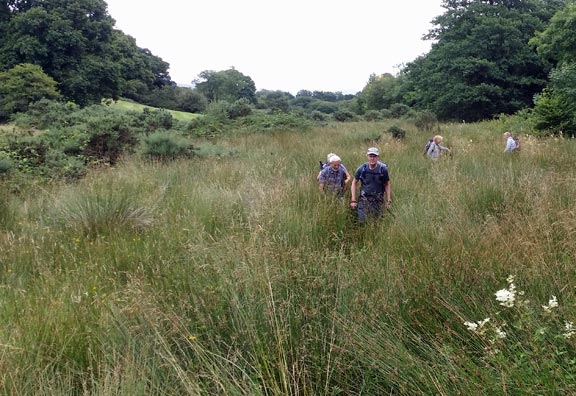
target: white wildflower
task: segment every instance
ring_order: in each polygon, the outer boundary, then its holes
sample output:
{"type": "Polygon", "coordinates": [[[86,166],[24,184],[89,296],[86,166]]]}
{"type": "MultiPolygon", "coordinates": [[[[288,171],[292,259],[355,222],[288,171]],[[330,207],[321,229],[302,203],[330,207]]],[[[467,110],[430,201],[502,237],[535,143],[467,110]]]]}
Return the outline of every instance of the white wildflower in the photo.
{"type": "Polygon", "coordinates": [[[510,275],[506,278],[508,279],[506,279],[509,284],[513,284],[513,283],[515,279],[514,275],[510,275]]]}
{"type": "Polygon", "coordinates": [[[474,322],[465,321],[464,324],[467,328],[470,332],[471,331],[475,332],[477,330],[478,326],[478,324],[474,322]]]}
{"type": "Polygon", "coordinates": [[[495,330],[497,338],[503,339],[506,338],[506,332],[504,331],[499,327],[498,326],[495,330]]]}
{"type": "Polygon", "coordinates": [[[510,285],[509,289],[502,289],[498,291],[495,293],[496,297],[496,300],[500,302],[500,305],[507,307],[512,307],[514,306],[515,296],[515,288],[512,288],[513,284],[510,284],[510,285]]]}
{"type": "Polygon", "coordinates": [[[549,305],[542,305],[542,307],[546,313],[552,312],[551,311],[552,309],[558,307],[558,304],[556,296],[553,296],[549,299],[548,304],[549,305]]]}
{"type": "Polygon", "coordinates": [[[466,326],[468,330],[474,332],[479,333],[484,325],[490,321],[490,318],[486,318],[486,319],[475,322],[466,321],[464,324],[466,326]]]}
{"type": "Polygon", "coordinates": [[[569,338],[570,338],[576,334],[576,327],[575,327],[573,322],[570,322],[566,321],[563,336],[568,339],[569,338]]]}

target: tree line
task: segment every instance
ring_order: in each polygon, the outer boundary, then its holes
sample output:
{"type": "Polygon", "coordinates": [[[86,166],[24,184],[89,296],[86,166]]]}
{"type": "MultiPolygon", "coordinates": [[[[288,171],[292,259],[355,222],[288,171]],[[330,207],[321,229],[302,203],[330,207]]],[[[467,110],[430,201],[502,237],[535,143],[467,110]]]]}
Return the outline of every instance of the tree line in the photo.
{"type": "Polygon", "coordinates": [[[108,14],[105,0],[9,0],[0,2],[0,111],[0,120],[7,120],[14,112],[25,111],[27,104],[42,98],[62,99],[83,106],[99,102],[104,98],[126,98],[156,107],[193,112],[204,112],[211,103],[240,101],[255,108],[273,111],[296,111],[321,118],[332,114],[345,121],[360,116],[371,119],[402,115],[410,111],[430,112],[440,120],[475,122],[505,114],[523,114],[532,118],[537,129],[576,135],[576,122],[573,115],[576,108],[576,46],[575,31],[576,7],[572,1],[558,0],[444,0],[442,4],[445,11],[433,20],[433,27],[423,38],[435,41],[429,52],[404,65],[398,74],[370,75],[364,89],[352,96],[339,92],[300,91],[295,95],[282,91],[258,90],[252,78],[233,68],[220,71],[207,70],[200,73],[191,88],[177,87],[168,74],[169,64],[146,49],[138,47],[134,38],[114,28],[115,20],[108,14]]]}

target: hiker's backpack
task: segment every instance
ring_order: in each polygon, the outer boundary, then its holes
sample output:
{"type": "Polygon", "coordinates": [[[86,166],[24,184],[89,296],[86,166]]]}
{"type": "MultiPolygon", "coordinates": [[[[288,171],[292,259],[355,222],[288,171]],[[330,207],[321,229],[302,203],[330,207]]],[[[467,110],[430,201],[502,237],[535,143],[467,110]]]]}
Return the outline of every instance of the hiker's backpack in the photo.
{"type": "Polygon", "coordinates": [[[321,161],[319,161],[319,170],[321,171],[325,168],[328,163],[324,163],[321,161]]]}
{"type": "Polygon", "coordinates": [[[423,154],[426,155],[427,155],[428,151],[429,150],[431,145],[433,142],[433,138],[430,138],[424,147],[424,151],[423,154]]]}
{"type": "Polygon", "coordinates": [[[520,140],[518,136],[512,136],[512,137],[514,140],[516,146],[514,150],[515,151],[519,151],[521,147],[520,144],[520,140]]]}
{"type": "MultiPolygon", "coordinates": [[[[368,163],[364,163],[361,167],[359,180],[362,181],[364,180],[368,167],[368,163]]],[[[381,176],[384,175],[387,170],[387,165],[384,163],[380,161],[377,161],[378,165],[380,165],[380,174],[381,176]]]]}

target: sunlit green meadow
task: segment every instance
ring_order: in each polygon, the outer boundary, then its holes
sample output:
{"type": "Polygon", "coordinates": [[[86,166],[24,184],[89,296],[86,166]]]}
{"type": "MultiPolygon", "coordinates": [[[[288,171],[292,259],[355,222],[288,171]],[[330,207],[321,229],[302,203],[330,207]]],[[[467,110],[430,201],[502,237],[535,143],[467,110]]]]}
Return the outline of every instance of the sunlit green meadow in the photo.
{"type": "Polygon", "coordinates": [[[0,197],[0,394],[15,395],[479,395],[576,394],[575,338],[563,337],[565,321],[575,321],[576,141],[522,136],[522,153],[504,156],[501,121],[488,123],[442,125],[440,132],[453,155],[433,164],[421,154],[428,135],[405,123],[406,140],[395,141],[385,131],[391,125],[367,122],[330,124],[307,131],[237,135],[212,142],[233,155],[165,163],[150,163],[128,158],[116,168],[96,170],[76,185],[22,185],[17,189],[5,180],[0,197]],[[348,205],[319,193],[316,181],[318,162],[329,152],[337,153],[351,172],[364,161],[367,146],[377,145],[390,170],[393,202],[391,211],[380,221],[359,227],[348,205]],[[508,275],[514,275],[516,286],[525,293],[522,305],[506,308],[495,299],[495,291],[506,288],[508,275]],[[506,338],[499,339],[467,329],[463,322],[489,318],[492,323],[506,323],[506,338]],[[554,294],[559,306],[549,315],[542,308],[554,294]]]}
{"type": "MultiPolygon", "coordinates": [[[[118,100],[110,103],[111,107],[120,109],[140,112],[144,109],[158,110],[156,108],[140,104],[138,103],[126,100],[118,100]]],[[[165,110],[172,115],[174,119],[181,121],[187,121],[196,118],[201,116],[198,114],[191,113],[173,110],[165,110]]]]}

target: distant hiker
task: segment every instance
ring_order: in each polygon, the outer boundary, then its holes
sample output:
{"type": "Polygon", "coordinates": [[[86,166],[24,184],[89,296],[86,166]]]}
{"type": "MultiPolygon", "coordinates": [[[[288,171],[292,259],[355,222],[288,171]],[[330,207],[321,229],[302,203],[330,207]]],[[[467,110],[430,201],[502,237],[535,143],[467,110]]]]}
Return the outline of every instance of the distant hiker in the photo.
{"type": "Polygon", "coordinates": [[[437,136],[434,136],[427,150],[426,155],[430,158],[434,160],[438,160],[441,156],[443,151],[449,153],[450,149],[446,147],[441,145],[443,138],[443,137],[439,135],[435,135],[437,136]]]}
{"type": "Polygon", "coordinates": [[[426,155],[431,145],[434,141],[434,139],[433,137],[429,138],[429,139],[424,147],[424,149],[423,154],[426,155]]]}
{"type": "Polygon", "coordinates": [[[375,147],[370,147],[367,152],[368,161],[359,167],[356,171],[351,188],[351,208],[357,208],[358,214],[358,218],[363,224],[366,220],[367,216],[378,218],[382,215],[383,208],[389,208],[391,204],[391,193],[390,180],[387,165],[379,160],[379,150],[375,147]],[[357,201],[357,194],[358,182],[360,182],[360,194],[357,201]]]}
{"type": "Polygon", "coordinates": [[[517,139],[509,132],[508,131],[503,134],[504,141],[505,139],[506,141],[506,147],[505,145],[504,153],[509,153],[520,150],[519,149],[519,143],[517,139]]]}
{"type": "Polygon", "coordinates": [[[320,191],[328,191],[334,193],[338,196],[343,196],[345,187],[347,183],[351,178],[346,168],[342,166],[340,157],[334,154],[328,159],[328,165],[320,173],[318,177],[320,191]]]}

